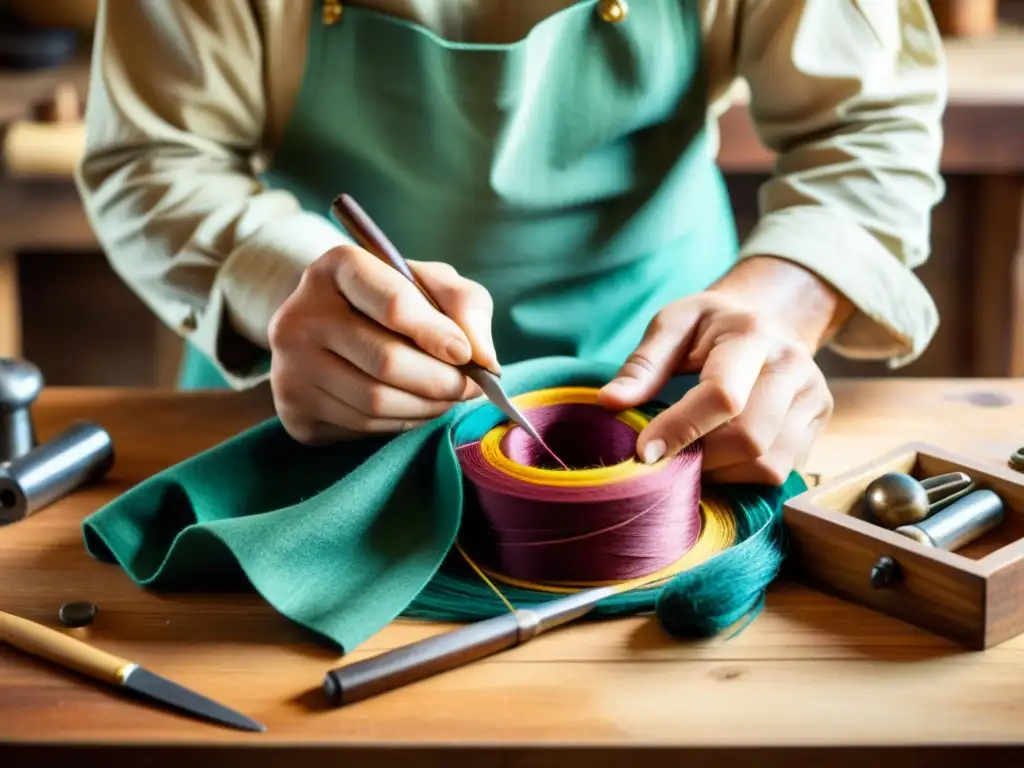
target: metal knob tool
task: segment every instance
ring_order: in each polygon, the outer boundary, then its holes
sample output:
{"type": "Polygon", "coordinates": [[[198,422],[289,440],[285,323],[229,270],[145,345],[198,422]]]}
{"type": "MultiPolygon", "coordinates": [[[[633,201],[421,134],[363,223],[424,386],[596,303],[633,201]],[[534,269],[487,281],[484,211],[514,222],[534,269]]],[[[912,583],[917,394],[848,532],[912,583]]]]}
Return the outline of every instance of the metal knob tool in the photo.
{"type": "Polygon", "coordinates": [[[0,358],[0,463],[7,462],[21,457],[36,447],[36,436],[31,410],[43,387],[43,377],[39,368],[27,361],[9,358],[0,358]]]}
{"type": "Polygon", "coordinates": [[[76,422],[53,438],[39,444],[30,408],[43,389],[43,376],[36,366],[26,361],[4,358],[0,362],[0,525],[9,524],[23,519],[85,485],[103,477],[113,465],[114,454],[111,436],[100,426],[88,421],[76,422]]]}

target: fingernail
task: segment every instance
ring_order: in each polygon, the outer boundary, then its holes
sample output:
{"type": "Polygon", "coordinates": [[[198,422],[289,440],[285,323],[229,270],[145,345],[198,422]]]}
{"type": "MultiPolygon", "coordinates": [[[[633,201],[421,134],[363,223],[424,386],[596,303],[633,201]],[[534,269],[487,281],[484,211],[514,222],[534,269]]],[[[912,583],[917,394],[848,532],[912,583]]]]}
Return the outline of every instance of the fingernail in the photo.
{"type": "Polygon", "coordinates": [[[665,455],[667,448],[665,441],[658,439],[651,441],[645,446],[642,457],[645,464],[652,464],[658,461],[665,455]]]}
{"type": "Polygon", "coordinates": [[[468,345],[456,339],[450,339],[445,347],[445,351],[450,361],[456,364],[460,365],[468,361],[471,356],[471,351],[468,345]]]}

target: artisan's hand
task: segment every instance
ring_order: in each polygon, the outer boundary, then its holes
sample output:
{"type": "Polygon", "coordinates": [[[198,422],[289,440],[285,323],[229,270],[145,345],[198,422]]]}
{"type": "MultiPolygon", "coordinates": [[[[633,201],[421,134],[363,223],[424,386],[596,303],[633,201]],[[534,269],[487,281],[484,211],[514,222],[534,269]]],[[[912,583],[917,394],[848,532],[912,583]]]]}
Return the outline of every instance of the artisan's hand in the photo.
{"type": "Polygon", "coordinates": [[[745,264],[710,290],[672,303],[655,316],[642,341],[613,380],[601,391],[604,405],[617,409],[636,406],[653,397],[673,374],[700,371],[699,383],[679,401],[654,418],[638,439],[637,454],[649,462],[678,451],[697,439],[702,439],[704,473],[716,482],[782,484],[794,468],[800,469],[812,445],[831,417],[833,401],[825,379],[812,357],[820,343],[851,309],[832,290],[795,266],[772,260],[745,264]]]}
{"type": "Polygon", "coordinates": [[[472,360],[492,369],[498,368],[491,335],[492,302],[484,287],[462,277],[448,264],[409,262],[413,271],[448,316],[437,311],[410,282],[396,270],[358,247],[344,246],[327,252],[306,269],[296,290],[277,311],[268,329],[272,355],[271,382],[277,413],[288,432],[302,443],[319,444],[371,433],[397,433],[441,415],[455,403],[477,395],[480,390],[455,367],[472,360]]]}

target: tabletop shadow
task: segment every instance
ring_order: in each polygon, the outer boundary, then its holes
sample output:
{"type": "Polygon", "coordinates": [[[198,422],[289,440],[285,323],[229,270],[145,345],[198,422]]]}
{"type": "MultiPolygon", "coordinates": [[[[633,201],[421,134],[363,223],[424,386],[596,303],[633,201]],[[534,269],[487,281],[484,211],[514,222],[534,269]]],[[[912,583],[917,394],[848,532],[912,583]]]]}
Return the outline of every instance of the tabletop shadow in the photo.
{"type": "Polygon", "coordinates": [[[286,704],[293,708],[299,710],[304,714],[316,714],[329,712],[335,709],[329,702],[325,693],[322,687],[315,687],[304,691],[294,696],[287,700],[286,704]]]}
{"type": "MultiPolygon", "coordinates": [[[[807,646],[807,659],[864,660],[894,662],[925,662],[974,652],[952,641],[886,615],[823,593],[808,594],[806,589],[790,585],[772,585],[766,605],[755,616],[746,618],[712,637],[674,637],[663,628],[655,615],[647,615],[626,637],[627,647],[631,653],[657,655],[667,649],[684,646],[694,649],[735,641],[750,633],[760,633],[764,622],[770,618],[776,628],[780,619],[787,627],[784,638],[774,629],[759,637],[763,658],[771,657],[773,645],[786,643],[785,658],[796,658],[790,637],[811,636],[815,641],[807,646]]],[[[751,656],[749,642],[742,656],[751,656]]]]}
{"type": "Polygon", "coordinates": [[[808,592],[806,588],[792,583],[777,583],[770,590],[764,612],[784,621],[797,629],[801,628],[819,639],[813,654],[814,658],[829,657],[828,648],[833,649],[835,658],[895,662],[925,662],[972,653],[968,648],[911,624],[826,592],[808,592]]]}
{"type": "MultiPolygon", "coordinates": [[[[74,578],[51,591],[45,588],[33,590],[18,600],[20,612],[25,618],[62,630],[58,615],[61,605],[72,600],[82,600],[94,603],[98,610],[91,624],[74,631],[81,640],[99,642],[223,644],[282,646],[311,658],[329,660],[338,658],[339,652],[318,634],[292,621],[272,607],[245,581],[224,585],[216,591],[204,588],[154,591],[137,585],[115,564],[95,561],[78,541],[56,541],[39,553],[27,568],[40,573],[67,573],[71,576],[88,574],[88,578],[80,578],[82,586],[75,585],[74,578]]],[[[40,583],[52,583],[52,577],[40,583]]]]}

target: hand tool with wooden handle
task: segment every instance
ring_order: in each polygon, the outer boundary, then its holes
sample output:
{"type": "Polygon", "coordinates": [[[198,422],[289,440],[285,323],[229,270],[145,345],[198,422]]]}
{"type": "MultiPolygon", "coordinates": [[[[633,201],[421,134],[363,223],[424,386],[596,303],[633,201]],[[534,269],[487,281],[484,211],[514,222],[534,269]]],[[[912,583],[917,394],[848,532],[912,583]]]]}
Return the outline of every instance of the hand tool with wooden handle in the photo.
{"type": "Polygon", "coordinates": [[[590,589],[478,622],[382,653],[374,657],[338,667],[328,672],[323,680],[323,688],[329,702],[334,706],[347,705],[473,662],[523,643],[550,629],[560,626],[587,614],[602,600],[624,590],[619,585],[590,589]]]}
{"type": "MultiPolygon", "coordinates": [[[[331,210],[340,223],[345,227],[362,248],[391,266],[413,284],[432,306],[441,311],[437,302],[417,279],[403,256],[363,209],[348,194],[340,194],[332,203],[331,210]]],[[[458,367],[464,374],[478,385],[490,401],[508,417],[542,445],[544,441],[525,415],[516,408],[501,386],[498,375],[474,362],[470,362],[458,367]]]]}
{"type": "Polygon", "coordinates": [[[20,617],[0,611],[0,641],[23,651],[103,682],[129,690],[201,718],[247,731],[264,731],[265,727],[250,718],[157,675],[128,660],[93,647],[66,634],[20,617]]]}

